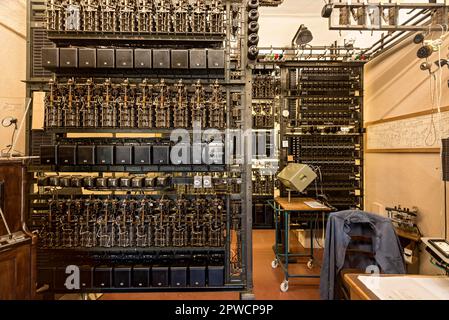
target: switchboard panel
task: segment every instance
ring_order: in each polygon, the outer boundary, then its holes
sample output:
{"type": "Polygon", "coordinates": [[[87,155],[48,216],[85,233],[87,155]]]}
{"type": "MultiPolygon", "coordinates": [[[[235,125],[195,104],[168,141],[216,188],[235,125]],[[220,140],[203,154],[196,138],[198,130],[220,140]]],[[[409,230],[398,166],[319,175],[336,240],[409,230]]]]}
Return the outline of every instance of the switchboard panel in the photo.
{"type": "Polygon", "coordinates": [[[248,292],[252,290],[251,227],[251,173],[247,171],[248,156],[226,148],[226,132],[251,130],[251,114],[243,106],[250,101],[251,89],[247,59],[246,29],[227,30],[225,23],[243,26],[246,22],[246,2],[230,0],[170,1],[96,1],[30,0],[29,4],[30,30],[30,68],[36,68],[39,60],[48,70],[47,77],[27,79],[27,96],[32,97],[35,91],[45,91],[43,131],[49,138],[40,144],[31,127],[27,128],[29,154],[41,156],[28,167],[35,177],[29,196],[29,228],[39,234],[38,265],[38,285],[48,285],[49,293],[187,290],[235,290],[248,292]],[[80,266],[81,288],[73,291],[66,288],[62,272],[67,265],[80,266]],[[186,139],[184,144],[172,138],[172,133],[186,139]],[[199,139],[193,139],[198,126],[203,130],[199,139]],[[38,13],[32,8],[46,8],[38,13]]]}
{"type": "Polygon", "coordinates": [[[325,197],[331,205],[340,210],[355,208],[363,209],[363,63],[357,62],[332,62],[322,63],[311,61],[298,64],[287,64],[283,70],[284,78],[283,89],[285,134],[282,139],[285,146],[284,161],[307,164],[315,168],[319,172],[318,191],[312,185],[307,191],[308,195],[313,196],[319,195],[325,197]]]}

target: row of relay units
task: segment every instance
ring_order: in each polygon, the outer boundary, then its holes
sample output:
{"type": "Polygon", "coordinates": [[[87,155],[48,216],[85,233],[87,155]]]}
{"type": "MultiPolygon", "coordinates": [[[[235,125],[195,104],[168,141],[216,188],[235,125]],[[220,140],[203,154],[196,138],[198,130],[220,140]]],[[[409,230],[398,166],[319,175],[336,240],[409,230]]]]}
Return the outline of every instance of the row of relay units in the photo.
{"type": "Polygon", "coordinates": [[[225,59],[225,51],[222,49],[142,49],[123,48],[119,49],[109,48],[77,48],[73,47],[65,48],[51,48],[47,47],[42,49],[42,63],[45,68],[87,68],[130,69],[204,69],[224,69],[225,59]]]}
{"type": "Polygon", "coordinates": [[[225,212],[224,201],[219,198],[210,198],[182,199],[173,200],[163,197],[158,199],[147,197],[136,199],[130,197],[119,199],[112,198],[92,199],[57,199],[49,201],[49,214],[41,217],[39,230],[40,247],[54,247],[77,248],[103,247],[108,248],[123,247],[221,247],[225,242],[225,212]]]}
{"type": "Polygon", "coordinates": [[[83,145],[79,144],[41,145],[40,152],[41,165],[60,165],[64,166],[79,165],[170,165],[191,164],[195,165],[208,164],[224,164],[224,143],[210,143],[208,144],[193,144],[192,146],[188,144],[172,146],[167,144],[153,145],[149,144],[143,145],[83,145]],[[176,152],[171,148],[177,148],[176,152]]]}
{"type": "Polygon", "coordinates": [[[280,82],[278,78],[274,76],[265,74],[254,74],[253,77],[252,95],[254,99],[271,99],[280,93],[279,92],[280,82]]]}
{"type": "Polygon", "coordinates": [[[222,0],[118,0],[48,0],[46,9],[47,23],[47,29],[53,31],[79,31],[102,32],[126,32],[177,33],[205,33],[220,34],[224,33],[225,9],[222,0]]]}
{"type": "MultiPolygon", "coordinates": [[[[210,128],[224,128],[226,124],[226,102],[223,92],[222,87],[217,80],[206,88],[199,80],[190,86],[180,80],[175,84],[167,84],[163,78],[157,84],[150,84],[146,79],[139,83],[130,83],[127,78],[120,83],[111,83],[109,78],[103,83],[94,83],[91,78],[81,84],[72,79],[65,83],[50,81],[50,89],[45,96],[45,128],[140,128],[188,128],[197,125],[210,128]]],[[[233,100],[238,100],[238,95],[233,93],[233,100]]]]}
{"type": "MultiPolygon", "coordinates": [[[[80,289],[97,288],[122,288],[177,287],[220,287],[224,285],[224,266],[215,265],[203,266],[173,266],[169,267],[163,266],[146,266],[142,265],[130,266],[109,266],[101,265],[96,267],[88,266],[80,266],[80,289]]],[[[50,285],[50,289],[61,290],[67,290],[66,283],[67,276],[65,267],[57,267],[55,268],[40,268],[38,271],[39,282],[50,285]]]]}
{"type": "MultiPolygon", "coordinates": [[[[114,191],[141,191],[146,188],[150,191],[170,191],[174,190],[179,194],[206,194],[204,193],[214,194],[218,192],[223,192],[240,193],[241,179],[237,172],[228,177],[222,173],[216,173],[210,174],[205,174],[201,175],[197,173],[193,176],[172,177],[168,175],[152,176],[139,175],[113,176],[60,175],[37,176],[36,181],[38,187],[82,188],[95,190],[114,191]]],[[[273,189],[274,183],[273,176],[259,176],[253,177],[254,193],[272,193],[266,190],[273,189]]]]}
{"type": "MultiPolygon", "coordinates": [[[[76,176],[60,176],[57,175],[53,176],[37,177],[37,185],[45,187],[63,187],[82,188],[80,187],[89,188],[107,189],[116,188],[130,189],[143,188],[166,188],[172,186],[172,178],[169,176],[147,177],[137,176],[111,177],[76,176]]],[[[208,180],[210,183],[210,187],[212,187],[211,176],[208,180]]]]}

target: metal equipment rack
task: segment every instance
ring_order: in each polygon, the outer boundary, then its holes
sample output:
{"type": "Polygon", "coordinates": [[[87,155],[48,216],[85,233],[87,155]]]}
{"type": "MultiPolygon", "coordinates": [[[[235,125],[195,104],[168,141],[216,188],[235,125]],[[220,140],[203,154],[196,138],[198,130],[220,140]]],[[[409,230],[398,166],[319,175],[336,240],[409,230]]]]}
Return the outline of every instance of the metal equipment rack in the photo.
{"type": "Polygon", "coordinates": [[[281,71],[282,100],[281,123],[281,169],[289,162],[299,162],[319,167],[322,178],[318,183],[318,191],[314,184],[305,191],[309,197],[316,197],[317,193],[324,194],[328,204],[339,210],[354,208],[363,209],[363,138],[364,134],[363,121],[363,62],[357,61],[352,62],[330,61],[299,61],[280,63],[281,71]]]}
{"type": "MultiPolygon", "coordinates": [[[[80,1],[78,0],[60,2],[67,6],[75,5],[65,12],[54,0],[28,0],[27,22],[27,96],[32,107],[27,117],[27,154],[41,156],[41,161],[34,161],[27,169],[34,174],[34,183],[30,190],[28,226],[39,234],[41,243],[37,253],[38,285],[48,285],[48,294],[74,292],[197,291],[231,290],[240,292],[242,299],[252,299],[252,197],[251,160],[247,151],[239,155],[229,164],[183,164],[166,163],[139,165],[118,163],[78,165],[76,163],[43,163],[42,145],[79,146],[113,144],[115,149],[123,144],[134,148],[140,144],[166,145],[171,131],[177,126],[136,128],[131,122],[124,128],[117,124],[100,128],[76,124],[48,126],[48,122],[42,129],[35,129],[40,117],[46,121],[49,117],[46,108],[53,105],[53,93],[66,94],[71,98],[63,100],[62,105],[72,104],[72,86],[78,92],[89,92],[89,98],[82,101],[90,101],[90,86],[108,92],[110,87],[117,92],[137,91],[148,84],[159,88],[168,85],[174,94],[178,88],[190,87],[184,92],[190,98],[199,79],[202,85],[210,88],[205,90],[209,96],[215,87],[223,95],[225,114],[223,129],[246,132],[252,130],[252,115],[251,115],[251,71],[248,64],[246,0],[210,0],[204,12],[188,7],[184,12],[180,1],[178,7],[169,8],[183,22],[188,13],[195,19],[208,12],[208,19],[223,19],[223,30],[195,33],[193,28],[202,28],[203,20],[195,20],[187,32],[175,31],[184,23],[176,24],[176,19],[168,29],[151,32],[151,26],[145,31],[138,29],[138,16],[131,14],[127,5],[133,3],[133,11],[141,7],[136,6],[153,1],[117,1],[117,10],[109,10],[100,6],[93,11],[84,8],[94,2],[99,4],[116,2],[115,0],[80,1]],[[178,199],[192,204],[197,198],[205,201],[223,201],[223,243],[214,246],[202,244],[138,246],[119,239],[118,245],[72,245],[72,233],[65,233],[74,207],[88,209],[90,201],[103,205],[105,213],[112,209],[119,224],[120,211],[115,207],[119,203],[136,206],[142,199],[150,201],[171,200],[173,205],[178,199]],[[135,54],[138,49],[153,50],[153,64],[156,51],[165,57],[167,49],[173,63],[164,69],[155,67],[146,69],[120,66],[118,54],[135,54]],[[169,177],[173,185],[168,185],[167,190],[142,188],[135,194],[127,190],[117,190],[114,183],[129,179],[132,173],[141,184],[144,177],[158,184],[158,179],[169,177]],[[106,68],[63,67],[62,50],[69,55],[64,57],[68,61],[81,59],[80,49],[87,55],[91,54],[99,61],[100,51],[106,48],[114,51],[100,52],[106,68]],[[182,66],[186,54],[191,57],[193,50],[208,52],[209,59],[219,59],[201,68],[191,68],[182,66]],[[74,174],[93,176],[112,185],[106,193],[79,185],[80,178],[74,174]],[[81,288],[70,290],[65,285],[66,265],[80,266],[81,288]],[[84,29],[87,21],[99,21],[99,7],[114,26],[111,30],[98,30],[100,24],[90,23],[91,32],[84,29]],[[195,189],[193,186],[198,175],[204,179],[206,173],[218,190],[212,191],[206,187],[195,189]],[[46,241],[48,235],[58,229],[61,233],[57,240],[46,241]],[[136,271],[146,273],[147,281],[137,283],[136,271]],[[182,51],[180,60],[175,64],[174,51],[182,51]],[[104,55],[115,52],[111,65],[104,55]],[[53,229],[44,229],[53,222],[55,212],[59,220],[54,220],[53,229]],[[177,282],[173,278],[175,274],[185,280],[177,282]],[[220,60],[220,52],[224,53],[223,61],[220,60]],[[54,26],[64,20],[65,25],[54,26]],[[78,26],[79,21],[84,21],[83,27],[78,26]],[[125,5],[122,11],[118,10],[120,5],[125,5]]],[[[244,150],[253,148],[250,135],[241,135],[244,150]]],[[[154,1],[162,13],[171,1],[154,1]]],[[[165,25],[158,20],[154,20],[155,28],[165,25]]],[[[188,125],[185,128],[188,135],[195,134],[188,125]]],[[[155,217],[162,217],[163,204],[155,217]]],[[[212,28],[218,25],[211,24],[204,28],[212,28]]],[[[107,225],[108,215],[102,216],[107,225]]],[[[126,104],[128,95],[120,102],[126,104]]],[[[172,216],[175,209],[169,209],[172,216]]],[[[72,112],[74,119],[79,116],[72,112]]]]}
{"type": "Polygon", "coordinates": [[[284,292],[288,291],[289,278],[314,278],[318,275],[290,274],[288,268],[290,262],[288,258],[309,257],[308,267],[313,268],[313,255],[314,229],[324,226],[326,218],[325,212],[355,208],[363,210],[363,61],[326,61],[306,60],[304,61],[277,61],[281,74],[281,107],[279,111],[280,135],[280,170],[290,162],[309,164],[318,175],[317,183],[312,183],[305,191],[305,197],[318,200],[327,205],[325,209],[312,209],[303,203],[304,199],[297,199],[297,205],[288,203],[281,204],[287,195],[285,188],[280,186],[281,197],[266,201],[275,212],[276,240],[273,248],[275,257],[271,267],[276,268],[280,265],[283,269],[285,280],[281,283],[280,290],[284,292]],[[299,254],[289,252],[289,232],[292,215],[301,226],[310,229],[311,253],[299,254]],[[317,211],[323,213],[323,219],[320,221],[317,211]]]}
{"type": "Polygon", "coordinates": [[[253,161],[253,228],[258,229],[269,229],[274,227],[274,223],[273,219],[274,213],[272,208],[265,200],[273,198],[276,185],[275,177],[279,165],[278,144],[278,134],[279,128],[278,117],[278,113],[280,106],[280,69],[273,63],[262,63],[258,62],[253,68],[253,85],[252,104],[253,108],[252,112],[253,116],[253,147],[257,149],[253,161]],[[265,151],[258,149],[260,144],[265,151]]]}

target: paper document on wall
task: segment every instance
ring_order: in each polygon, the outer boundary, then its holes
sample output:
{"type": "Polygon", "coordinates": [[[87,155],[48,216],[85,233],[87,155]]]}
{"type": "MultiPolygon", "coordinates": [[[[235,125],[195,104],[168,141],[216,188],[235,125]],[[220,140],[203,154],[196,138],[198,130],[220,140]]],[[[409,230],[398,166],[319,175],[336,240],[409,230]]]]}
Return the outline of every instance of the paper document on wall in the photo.
{"type": "Polygon", "coordinates": [[[424,277],[413,277],[409,276],[405,277],[397,276],[388,277],[368,276],[358,276],[358,279],[381,300],[449,300],[449,277],[436,277],[432,278],[424,277]]]}
{"type": "Polygon", "coordinates": [[[382,123],[372,124],[367,127],[366,144],[367,150],[409,149],[430,148],[441,148],[441,138],[449,137],[449,111],[445,111],[440,114],[424,115],[404,119],[394,120],[382,123]],[[435,127],[431,126],[433,122],[435,127]]]}

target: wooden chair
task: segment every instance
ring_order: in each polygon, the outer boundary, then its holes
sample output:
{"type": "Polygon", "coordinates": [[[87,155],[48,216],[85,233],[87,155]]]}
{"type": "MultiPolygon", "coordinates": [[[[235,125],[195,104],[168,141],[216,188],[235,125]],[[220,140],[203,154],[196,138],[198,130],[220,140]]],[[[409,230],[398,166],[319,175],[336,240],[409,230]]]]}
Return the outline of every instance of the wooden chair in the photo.
{"type": "MultiPolygon", "coordinates": [[[[344,266],[337,276],[336,283],[337,281],[335,298],[341,300],[350,300],[350,290],[348,285],[344,280],[344,275],[350,273],[365,273],[367,265],[377,265],[375,258],[375,252],[374,252],[372,239],[373,235],[368,232],[361,235],[350,235],[351,239],[346,251],[344,266]]],[[[365,228],[363,229],[367,231],[371,229],[365,228]]]]}

